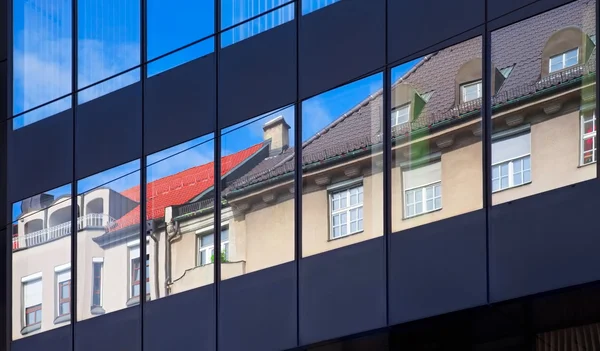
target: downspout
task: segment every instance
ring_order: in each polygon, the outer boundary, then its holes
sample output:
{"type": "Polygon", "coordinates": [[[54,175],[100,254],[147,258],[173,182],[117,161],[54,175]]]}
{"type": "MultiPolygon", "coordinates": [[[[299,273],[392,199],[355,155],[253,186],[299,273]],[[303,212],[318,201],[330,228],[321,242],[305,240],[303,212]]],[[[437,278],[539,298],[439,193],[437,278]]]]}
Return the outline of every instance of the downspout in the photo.
{"type": "MultiPolygon", "coordinates": [[[[159,243],[159,239],[157,235],[155,234],[154,230],[150,230],[150,236],[151,238],[154,242],[154,261],[153,263],[155,268],[154,271],[154,287],[157,300],[160,297],[159,282],[158,283],[159,277],[158,271],[159,263],[158,253],[159,251],[158,247],[159,243]]],[[[166,227],[165,230],[166,232],[166,227]]]]}
{"type": "Polygon", "coordinates": [[[171,242],[178,237],[180,233],[179,222],[172,219],[170,223],[167,226],[166,234],[165,253],[166,274],[165,287],[165,296],[169,295],[170,286],[172,279],[171,274],[172,276],[171,242]]]}

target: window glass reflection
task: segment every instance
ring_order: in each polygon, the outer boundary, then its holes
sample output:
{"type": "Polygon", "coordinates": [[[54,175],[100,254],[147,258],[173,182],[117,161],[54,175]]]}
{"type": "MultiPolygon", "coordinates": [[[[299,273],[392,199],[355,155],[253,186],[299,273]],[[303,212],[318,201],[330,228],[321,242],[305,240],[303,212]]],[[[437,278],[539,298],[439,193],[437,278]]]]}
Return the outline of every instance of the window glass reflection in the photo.
{"type": "Polygon", "coordinates": [[[171,295],[214,283],[214,258],[212,244],[208,239],[213,232],[214,224],[214,205],[213,201],[214,191],[214,135],[210,134],[148,156],[147,179],[147,232],[149,244],[150,273],[152,274],[150,290],[153,299],[171,295]]]}
{"type": "MultiPolygon", "coordinates": [[[[294,257],[294,152],[294,107],[290,106],[252,119],[222,130],[221,193],[222,197],[221,228],[221,246],[220,250],[222,279],[227,279],[292,261],[294,257]]],[[[200,238],[201,251],[206,245],[211,249],[207,254],[212,256],[212,236],[200,238]]]]}
{"type": "Polygon", "coordinates": [[[383,96],[382,98],[383,74],[376,74],[302,102],[303,176],[303,193],[302,256],[309,256],[383,235],[383,177],[382,138],[383,96]]]}
{"type": "Polygon", "coordinates": [[[475,38],[393,68],[391,73],[392,135],[392,231],[398,231],[476,210],[483,207],[483,198],[481,125],[482,71],[481,38],[475,38]]]}
{"type": "MultiPolygon", "coordinates": [[[[71,92],[71,2],[67,0],[14,0],[13,5],[13,102],[13,113],[17,114],[33,108],[71,92]]],[[[20,124],[26,125],[70,108],[70,100],[61,100],[27,115],[20,124]]]]}
{"type": "MultiPolygon", "coordinates": [[[[287,5],[267,13],[261,16],[226,31],[221,34],[221,47],[223,48],[276,27],[294,19],[295,3],[292,2],[287,5]]],[[[265,0],[249,0],[249,1],[261,3],[265,2],[265,0]]],[[[236,6],[236,11],[240,11],[236,6]]],[[[227,28],[227,26],[223,26],[223,28],[227,28]]],[[[262,12],[258,12],[257,15],[261,13],[262,12]]],[[[275,7],[274,5],[269,8],[275,7]]],[[[286,3],[283,0],[282,3],[286,3]]],[[[252,16],[248,16],[250,19],[252,16]]]]}
{"type": "MultiPolygon", "coordinates": [[[[255,17],[272,9],[290,2],[290,0],[221,0],[221,29],[229,28],[245,20],[255,17]]],[[[275,16],[270,19],[275,21],[275,16]]]]}
{"type": "Polygon", "coordinates": [[[140,270],[147,261],[140,258],[140,212],[139,161],[136,160],[78,181],[78,201],[81,211],[78,219],[77,246],[78,284],[77,288],[78,304],[77,313],[78,320],[84,320],[139,304],[140,294],[140,270]]]}
{"type": "Polygon", "coordinates": [[[596,62],[595,33],[596,29],[595,2],[580,0],[501,29],[492,33],[492,66],[494,74],[492,81],[492,178],[493,204],[502,203],[591,179],[596,177],[596,131],[595,66],[596,62]]]}
{"type": "MultiPolygon", "coordinates": [[[[140,0],[78,0],[78,80],[79,88],[82,88],[140,64],[140,0]]],[[[133,71],[105,83],[105,86],[97,86],[90,89],[94,98],[123,87],[139,80],[139,71],[133,71]]],[[[88,99],[82,99],[80,103],[88,99]]]]}
{"type": "MultiPolygon", "coordinates": [[[[162,0],[147,0],[147,38],[148,36],[147,57],[149,60],[193,42],[214,33],[214,0],[179,0],[175,2],[169,2],[162,0]]],[[[186,58],[184,62],[188,61],[194,58],[194,53],[189,52],[190,56],[186,58]]]]}
{"type": "Polygon", "coordinates": [[[71,184],[22,200],[12,205],[12,337],[14,340],[33,335],[69,324],[71,319],[71,260],[71,184]]]}

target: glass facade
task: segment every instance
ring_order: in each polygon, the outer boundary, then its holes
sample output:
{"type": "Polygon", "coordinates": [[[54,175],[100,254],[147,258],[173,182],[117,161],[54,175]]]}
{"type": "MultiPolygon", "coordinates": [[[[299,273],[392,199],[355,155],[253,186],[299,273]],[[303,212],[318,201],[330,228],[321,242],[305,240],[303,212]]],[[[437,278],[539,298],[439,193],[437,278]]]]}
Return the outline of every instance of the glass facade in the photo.
{"type": "MultiPolygon", "coordinates": [[[[11,0],[7,119],[1,126],[0,197],[6,210],[3,236],[10,248],[6,253],[9,343],[16,345],[41,335],[69,331],[63,339],[88,337],[101,321],[126,320],[110,326],[136,342],[130,351],[164,349],[152,339],[177,324],[182,339],[198,332],[206,349],[236,350],[246,343],[268,340],[267,328],[279,336],[254,349],[290,349],[366,331],[597,280],[595,260],[584,250],[597,244],[597,225],[588,223],[598,205],[596,75],[597,2],[579,0],[490,20],[488,31],[480,24],[435,41],[423,34],[424,49],[398,55],[408,38],[394,34],[391,18],[390,3],[379,0],[236,0],[166,1],[154,0],[11,0]],[[361,21],[360,6],[381,18],[380,36],[387,38],[378,53],[363,49],[370,40],[338,31],[341,21],[361,21]],[[317,80],[308,74],[326,48],[339,57],[317,80]],[[291,76],[269,75],[282,68],[262,60],[267,55],[280,55],[291,76]],[[552,218],[562,210],[581,216],[573,229],[552,218]],[[338,37],[310,43],[315,28],[327,28],[338,37]],[[295,50],[291,56],[278,51],[283,37],[295,50]],[[542,199],[553,211],[541,212],[531,200],[542,199]],[[372,55],[381,58],[378,64],[358,66],[372,55]],[[573,204],[580,194],[590,194],[590,203],[573,204]],[[548,216],[545,226],[536,227],[530,221],[548,216]],[[248,82],[261,86],[274,84],[268,95],[248,82]],[[563,279],[552,272],[576,272],[563,279]],[[167,314],[183,306],[190,310],[167,314]],[[472,278],[477,289],[463,282],[472,278]],[[464,285],[468,293],[454,293],[464,285]]],[[[567,325],[533,333],[541,340],[579,332],[567,325]]],[[[106,335],[87,342],[113,342],[106,335]]],[[[548,350],[540,340],[536,349],[548,350]]]]}

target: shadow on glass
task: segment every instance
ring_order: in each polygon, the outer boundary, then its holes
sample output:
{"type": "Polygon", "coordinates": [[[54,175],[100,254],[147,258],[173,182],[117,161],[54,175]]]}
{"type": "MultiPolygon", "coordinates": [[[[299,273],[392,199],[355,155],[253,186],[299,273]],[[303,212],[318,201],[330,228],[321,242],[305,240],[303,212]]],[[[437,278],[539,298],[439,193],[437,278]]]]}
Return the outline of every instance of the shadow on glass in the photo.
{"type": "Polygon", "coordinates": [[[188,47],[152,62],[148,63],[147,70],[147,76],[150,77],[161,73],[194,60],[208,55],[214,52],[214,45],[215,47],[214,37],[210,37],[189,47],[188,47]]]}
{"type": "Polygon", "coordinates": [[[333,4],[340,1],[341,0],[302,0],[302,15],[305,15],[318,10],[325,7],[333,4]]]}
{"type": "Polygon", "coordinates": [[[304,257],[371,239],[383,235],[383,159],[382,155],[383,135],[382,123],[383,111],[383,75],[379,73],[322,94],[302,102],[302,162],[303,166],[302,223],[302,253],[304,257]]]}
{"type": "Polygon", "coordinates": [[[214,283],[214,258],[212,251],[210,236],[214,227],[214,161],[214,136],[212,133],[147,156],[147,185],[146,232],[149,244],[150,271],[152,284],[150,288],[152,300],[214,283]]]}
{"type": "Polygon", "coordinates": [[[498,204],[595,178],[597,155],[596,126],[596,35],[595,1],[580,0],[498,30],[492,33],[492,61],[494,76],[492,80],[493,105],[492,126],[492,177],[493,204],[498,204]]]}
{"type": "MultiPolygon", "coordinates": [[[[77,200],[81,210],[77,223],[78,227],[77,236],[77,317],[79,321],[84,320],[139,304],[140,292],[140,270],[145,268],[148,274],[149,264],[148,259],[143,260],[140,256],[140,213],[139,160],[136,160],[77,181],[78,196],[77,200]]],[[[147,278],[146,288],[150,284],[147,278]]]]}
{"type": "Polygon", "coordinates": [[[12,204],[12,339],[15,340],[68,325],[71,319],[71,184],[57,188],[12,204]]]}
{"type": "Polygon", "coordinates": [[[478,37],[455,45],[393,68],[391,72],[391,112],[392,158],[392,230],[395,232],[477,210],[483,207],[483,179],[481,129],[482,71],[481,38],[478,37]]]}
{"type": "Polygon", "coordinates": [[[222,130],[221,153],[221,189],[222,201],[221,224],[221,269],[222,279],[227,279],[278,265],[294,260],[294,129],[295,106],[289,106],[240,123],[222,130]]]}

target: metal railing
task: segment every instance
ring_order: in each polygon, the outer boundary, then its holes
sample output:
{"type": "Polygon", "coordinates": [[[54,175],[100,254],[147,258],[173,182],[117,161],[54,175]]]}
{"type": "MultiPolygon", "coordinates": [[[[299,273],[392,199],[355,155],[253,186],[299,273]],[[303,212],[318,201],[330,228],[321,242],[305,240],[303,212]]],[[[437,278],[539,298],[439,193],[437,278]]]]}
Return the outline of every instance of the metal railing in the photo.
{"type": "MultiPolygon", "coordinates": [[[[69,235],[71,234],[71,222],[67,222],[61,224],[26,234],[21,234],[13,236],[13,250],[18,250],[40,245],[69,235]]],[[[108,215],[92,213],[78,218],[77,223],[78,230],[82,230],[88,228],[105,228],[111,225],[114,219],[108,215]]]]}

